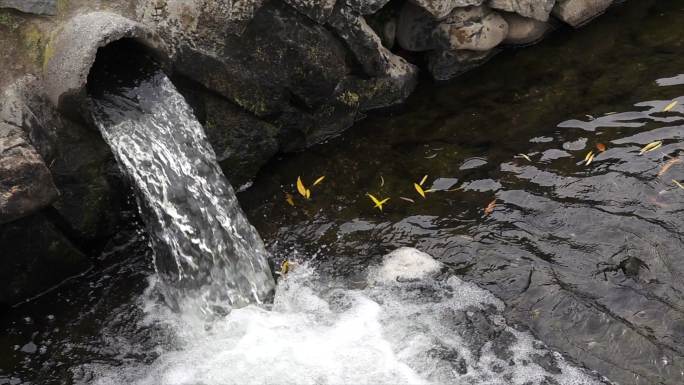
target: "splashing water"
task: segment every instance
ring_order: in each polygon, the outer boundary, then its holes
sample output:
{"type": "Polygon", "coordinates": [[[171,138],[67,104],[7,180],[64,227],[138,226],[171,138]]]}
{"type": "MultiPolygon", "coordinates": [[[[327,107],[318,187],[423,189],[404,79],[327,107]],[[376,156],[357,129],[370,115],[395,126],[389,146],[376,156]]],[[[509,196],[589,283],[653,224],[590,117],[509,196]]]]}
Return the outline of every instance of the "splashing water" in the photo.
{"type": "Polygon", "coordinates": [[[368,270],[366,280],[350,284],[317,275],[314,269],[306,265],[296,267],[279,284],[272,310],[253,305],[233,311],[224,318],[208,322],[192,312],[175,313],[147,297],[143,300],[147,315],[144,327],[161,326],[171,334],[173,343],[160,352],[160,357],[150,364],[119,367],[91,365],[90,371],[98,373],[95,385],[109,385],[127,383],[142,385],[309,384],[560,384],[572,385],[605,383],[594,375],[568,364],[562,356],[550,350],[528,333],[507,325],[502,315],[503,304],[490,293],[455,277],[444,275],[440,264],[428,255],[412,248],[402,248],[388,255],[382,266],[368,270]]]}
{"type": "Polygon", "coordinates": [[[92,106],[93,118],[116,157],[123,172],[133,181],[139,204],[154,246],[156,271],[163,281],[163,285],[158,285],[168,303],[177,311],[190,298],[201,298],[200,302],[194,301],[202,312],[225,312],[234,307],[263,302],[272,291],[274,284],[267,261],[267,253],[258,234],[245,217],[230,186],[216,162],[214,152],[207,140],[202,127],[183,98],[163,72],[155,70],[136,78],[119,79],[117,85],[94,94],[92,106]]]}

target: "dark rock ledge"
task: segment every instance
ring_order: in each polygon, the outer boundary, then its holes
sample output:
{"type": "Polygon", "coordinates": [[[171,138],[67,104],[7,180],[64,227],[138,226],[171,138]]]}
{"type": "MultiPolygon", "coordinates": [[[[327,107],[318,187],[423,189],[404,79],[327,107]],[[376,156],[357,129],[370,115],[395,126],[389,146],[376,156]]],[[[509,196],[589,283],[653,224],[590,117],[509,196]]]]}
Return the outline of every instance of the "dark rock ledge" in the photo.
{"type": "Polygon", "coordinates": [[[191,2],[176,0],[34,0],[0,0],[0,69],[0,232],[0,304],[11,305],[41,292],[89,266],[97,252],[117,230],[128,195],[110,151],[82,109],[88,73],[99,48],[123,38],[137,40],[166,64],[176,83],[196,111],[232,184],[238,186],[250,180],[270,158],[279,152],[297,151],[340,134],[368,111],[399,104],[411,94],[418,80],[418,62],[436,79],[446,80],[486,61],[504,45],[526,45],[538,41],[559,21],[577,27],[601,13],[613,2],[609,0],[202,0],[191,2]]]}

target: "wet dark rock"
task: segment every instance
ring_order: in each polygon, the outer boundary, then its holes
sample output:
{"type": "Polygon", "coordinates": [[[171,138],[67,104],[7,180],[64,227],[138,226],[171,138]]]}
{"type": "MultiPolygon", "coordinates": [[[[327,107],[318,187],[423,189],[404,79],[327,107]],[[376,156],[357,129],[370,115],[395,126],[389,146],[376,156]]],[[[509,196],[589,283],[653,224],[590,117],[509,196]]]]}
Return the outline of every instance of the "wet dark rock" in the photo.
{"type": "Polygon", "coordinates": [[[38,153],[29,142],[27,137],[21,128],[0,122],[0,224],[9,222],[28,215],[52,203],[58,197],[58,192],[47,167],[38,153]]]}
{"type": "Polygon", "coordinates": [[[398,26],[398,22],[401,8],[397,2],[396,5],[388,6],[376,13],[365,17],[367,22],[369,25],[381,39],[382,43],[386,48],[391,49],[394,47],[396,39],[398,26]]]}
{"type": "Polygon", "coordinates": [[[361,14],[366,15],[375,13],[379,11],[386,5],[391,1],[389,0],[344,0],[347,5],[352,9],[357,12],[361,14]]]}
{"type": "Polygon", "coordinates": [[[438,48],[433,36],[435,29],[440,22],[422,8],[410,2],[406,2],[401,9],[397,29],[397,43],[404,49],[410,51],[426,51],[438,48]]]}
{"type": "Polygon", "coordinates": [[[541,21],[547,21],[556,0],[489,0],[487,4],[492,8],[504,11],[517,13],[517,14],[527,18],[532,18],[541,21]]]}
{"type": "Polygon", "coordinates": [[[9,223],[0,226],[0,249],[2,253],[0,260],[0,281],[3,285],[0,289],[0,303],[13,304],[19,301],[40,293],[57,284],[66,278],[83,271],[89,264],[87,259],[43,214],[37,214],[9,223]]]}
{"type": "Polygon", "coordinates": [[[22,12],[41,15],[57,15],[57,0],[0,0],[0,8],[11,8],[16,9],[22,12]]]}
{"type": "Polygon", "coordinates": [[[558,367],[558,363],[556,358],[551,352],[547,352],[543,355],[537,354],[532,355],[532,361],[543,368],[549,373],[560,374],[561,372],[560,368],[558,367]]]}

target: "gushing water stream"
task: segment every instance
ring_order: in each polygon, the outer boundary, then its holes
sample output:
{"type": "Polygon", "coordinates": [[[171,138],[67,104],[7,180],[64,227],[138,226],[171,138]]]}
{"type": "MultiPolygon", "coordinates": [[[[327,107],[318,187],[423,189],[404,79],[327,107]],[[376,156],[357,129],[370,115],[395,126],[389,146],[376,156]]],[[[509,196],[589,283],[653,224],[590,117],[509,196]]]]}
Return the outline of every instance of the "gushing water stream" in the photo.
{"type": "Polygon", "coordinates": [[[167,302],[177,310],[190,299],[199,299],[199,310],[206,312],[222,312],[251,303],[262,303],[272,292],[274,284],[267,261],[267,253],[258,234],[245,217],[230,186],[216,162],[214,152],[207,140],[202,127],[197,121],[188,105],[163,72],[154,71],[132,85],[125,79],[112,89],[104,91],[93,98],[93,116],[103,136],[115,155],[122,170],[133,181],[140,207],[153,243],[157,274],[162,278],[160,288],[167,302]]]}

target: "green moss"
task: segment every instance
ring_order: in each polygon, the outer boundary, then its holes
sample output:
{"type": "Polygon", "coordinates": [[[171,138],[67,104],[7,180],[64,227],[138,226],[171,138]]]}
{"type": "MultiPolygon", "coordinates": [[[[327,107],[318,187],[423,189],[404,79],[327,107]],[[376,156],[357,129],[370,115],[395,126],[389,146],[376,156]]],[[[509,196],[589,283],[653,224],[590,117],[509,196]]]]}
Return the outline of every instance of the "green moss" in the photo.
{"type": "Polygon", "coordinates": [[[22,33],[22,37],[23,45],[27,52],[27,56],[37,63],[43,62],[44,52],[43,47],[45,42],[45,38],[42,32],[34,25],[30,25],[23,29],[22,33]]]}
{"type": "Polygon", "coordinates": [[[59,14],[64,14],[69,6],[69,0],[58,0],[57,5],[57,9],[59,14]]]}
{"type": "Polygon", "coordinates": [[[16,29],[19,25],[19,21],[16,16],[13,15],[10,11],[4,10],[0,10],[0,28],[6,28],[12,30],[16,29]]]}

